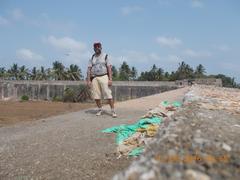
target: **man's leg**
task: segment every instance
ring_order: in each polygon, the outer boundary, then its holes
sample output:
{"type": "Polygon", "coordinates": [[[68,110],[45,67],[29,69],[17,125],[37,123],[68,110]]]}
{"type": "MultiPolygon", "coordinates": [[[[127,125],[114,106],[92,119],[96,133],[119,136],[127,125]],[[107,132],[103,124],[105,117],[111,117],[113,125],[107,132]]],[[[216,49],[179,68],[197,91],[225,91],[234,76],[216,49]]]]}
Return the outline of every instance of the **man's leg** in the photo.
{"type": "Polygon", "coordinates": [[[107,99],[109,104],[111,108],[112,115],[113,117],[117,117],[116,113],[114,109],[114,102],[113,100],[111,88],[108,85],[108,77],[107,75],[103,76],[100,79],[99,77],[101,89],[105,100],[106,99],[107,99]]]}
{"type": "Polygon", "coordinates": [[[96,114],[96,116],[98,116],[102,115],[102,107],[101,100],[99,99],[95,99],[96,104],[98,108],[98,110],[96,114]]]}
{"type": "Polygon", "coordinates": [[[114,109],[114,103],[113,99],[108,99],[108,104],[109,104],[111,109],[114,109]]]}
{"type": "Polygon", "coordinates": [[[96,104],[99,109],[103,108],[102,107],[101,100],[99,99],[95,99],[96,104]]]}
{"type": "Polygon", "coordinates": [[[112,99],[108,99],[108,102],[110,106],[112,114],[112,115],[115,119],[117,116],[117,115],[114,108],[114,100],[112,99]]]}
{"type": "Polygon", "coordinates": [[[97,77],[95,77],[92,81],[92,93],[93,97],[95,100],[96,104],[98,108],[98,110],[96,114],[98,116],[102,114],[102,110],[101,97],[101,93],[100,88],[101,90],[99,83],[97,79],[97,77]]]}

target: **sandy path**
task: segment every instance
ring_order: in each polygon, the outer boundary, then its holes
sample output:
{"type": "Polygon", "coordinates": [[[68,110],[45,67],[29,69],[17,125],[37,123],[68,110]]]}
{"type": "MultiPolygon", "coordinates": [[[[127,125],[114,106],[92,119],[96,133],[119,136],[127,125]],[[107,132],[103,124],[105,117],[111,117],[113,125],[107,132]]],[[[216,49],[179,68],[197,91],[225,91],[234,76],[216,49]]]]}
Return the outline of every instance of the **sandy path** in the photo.
{"type": "MultiPolygon", "coordinates": [[[[110,179],[113,175],[127,167],[132,159],[117,159],[114,153],[116,146],[114,140],[114,135],[104,134],[99,130],[124,123],[132,123],[138,120],[140,116],[144,115],[148,109],[157,106],[161,101],[166,100],[170,101],[175,100],[180,100],[187,89],[185,88],[162,93],[157,95],[142,98],[118,103],[116,107],[119,116],[116,120],[107,114],[100,117],[95,116],[95,111],[90,109],[39,120],[32,122],[25,122],[6,127],[0,127],[0,179],[90,179],[110,179]]],[[[104,108],[109,111],[108,107],[104,108]]]]}

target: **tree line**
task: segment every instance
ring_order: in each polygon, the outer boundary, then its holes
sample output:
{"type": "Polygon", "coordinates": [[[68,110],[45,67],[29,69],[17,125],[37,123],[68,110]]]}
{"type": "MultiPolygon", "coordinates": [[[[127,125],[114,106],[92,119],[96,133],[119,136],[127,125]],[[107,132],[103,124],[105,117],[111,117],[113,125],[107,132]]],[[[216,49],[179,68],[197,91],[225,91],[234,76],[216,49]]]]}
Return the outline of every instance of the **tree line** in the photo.
{"type": "MultiPolygon", "coordinates": [[[[112,65],[112,72],[113,80],[124,81],[131,81],[129,80],[137,81],[171,81],[187,79],[206,78],[222,78],[223,86],[228,87],[239,87],[239,84],[236,83],[234,78],[227,76],[223,74],[211,75],[206,75],[206,71],[205,67],[201,64],[197,65],[195,69],[190,66],[183,61],[178,64],[178,68],[176,70],[169,73],[160,67],[158,67],[154,64],[150,69],[150,70],[138,73],[137,69],[134,66],[132,67],[129,66],[125,60],[118,68],[112,65]]],[[[74,81],[83,80],[84,77],[81,70],[78,65],[72,63],[69,67],[65,67],[60,61],[54,61],[51,68],[46,68],[42,66],[39,68],[33,67],[32,69],[28,69],[25,65],[19,66],[15,63],[8,69],[3,68],[5,67],[0,67],[0,79],[11,80],[63,80],[74,81]]]]}
{"type": "Polygon", "coordinates": [[[25,65],[21,66],[18,66],[18,64],[14,63],[8,70],[3,67],[0,67],[0,79],[11,80],[68,80],[73,81],[82,80],[83,76],[81,70],[78,65],[71,64],[69,67],[65,67],[61,62],[57,61],[56,61],[52,63],[52,68],[46,68],[42,66],[38,69],[35,67],[31,68],[33,69],[28,69],[25,65]]]}
{"type": "Polygon", "coordinates": [[[156,66],[155,64],[151,67],[149,71],[145,71],[140,73],[140,75],[138,75],[138,73],[135,67],[131,67],[125,62],[122,63],[119,69],[118,69],[114,66],[112,67],[113,75],[113,80],[123,80],[127,81],[129,80],[150,81],[173,81],[186,79],[207,78],[218,78],[222,79],[223,86],[225,87],[229,87],[240,88],[240,84],[235,83],[235,78],[227,76],[223,74],[212,75],[208,75],[207,76],[205,67],[201,64],[197,65],[195,69],[190,66],[183,61],[182,62],[178,64],[178,68],[170,73],[161,68],[156,66]]]}

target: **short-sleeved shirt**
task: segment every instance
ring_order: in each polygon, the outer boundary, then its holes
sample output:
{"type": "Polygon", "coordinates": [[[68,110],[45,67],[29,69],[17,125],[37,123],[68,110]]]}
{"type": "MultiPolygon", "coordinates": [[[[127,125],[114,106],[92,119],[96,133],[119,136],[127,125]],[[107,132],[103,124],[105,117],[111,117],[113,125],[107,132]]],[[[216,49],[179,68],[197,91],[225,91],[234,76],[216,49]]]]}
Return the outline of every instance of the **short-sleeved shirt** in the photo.
{"type": "Polygon", "coordinates": [[[101,53],[99,56],[93,55],[93,56],[89,61],[88,67],[91,67],[91,75],[94,76],[98,76],[107,74],[107,66],[111,66],[111,64],[109,58],[105,53],[101,53]]]}

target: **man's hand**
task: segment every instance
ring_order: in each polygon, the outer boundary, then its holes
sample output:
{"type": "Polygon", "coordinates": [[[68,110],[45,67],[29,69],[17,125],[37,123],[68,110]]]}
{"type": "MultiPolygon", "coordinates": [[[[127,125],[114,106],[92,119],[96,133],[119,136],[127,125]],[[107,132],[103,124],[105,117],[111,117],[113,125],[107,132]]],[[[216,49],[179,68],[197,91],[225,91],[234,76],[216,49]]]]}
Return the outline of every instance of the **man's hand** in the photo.
{"type": "Polygon", "coordinates": [[[91,87],[91,83],[92,84],[90,80],[87,80],[87,86],[90,87],[91,87]]]}
{"type": "Polygon", "coordinates": [[[108,80],[108,86],[112,86],[112,80],[108,80]]]}

